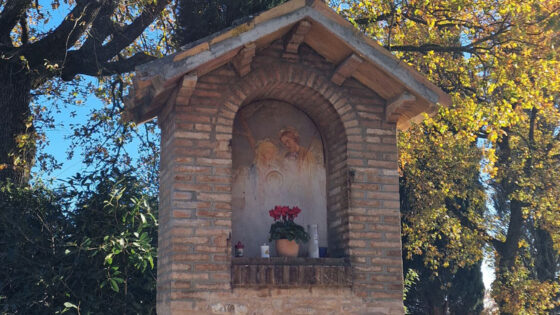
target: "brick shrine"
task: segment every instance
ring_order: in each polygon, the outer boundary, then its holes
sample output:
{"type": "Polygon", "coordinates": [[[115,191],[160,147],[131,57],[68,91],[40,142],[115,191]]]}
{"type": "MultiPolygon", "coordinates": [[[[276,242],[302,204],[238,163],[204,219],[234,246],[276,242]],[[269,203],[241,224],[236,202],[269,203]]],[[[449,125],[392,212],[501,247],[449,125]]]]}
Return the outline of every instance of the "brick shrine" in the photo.
{"type": "MultiPolygon", "coordinates": [[[[293,0],[249,18],[238,25],[185,46],[176,53],[139,67],[127,103],[129,117],[139,124],[156,117],[161,130],[160,193],[157,295],[157,312],[164,314],[403,314],[403,289],[397,161],[396,132],[451,101],[449,96],[356,29],[321,1],[293,0]],[[275,194],[263,199],[264,192],[247,188],[239,189],[241,174],[249,179],[258,142],[269,141],[281,166],[289,165],[289,153],[278,138],[281,128],[297,126],[299,143],[315,156],[310,183],[319,183],[317,192],[308,193],[312,215],[302,223],[323,222],[320,237],[323,246],[328,248],[329,258],[259,258],[252,252],[247,258],[232,257],[232,243],[241,238],[252,245],[263,242],[262,221],[243,226],[242,213],[258,212],[255,207],[273,202],[275,194]],[[264,110],[260,118],[248,121],[252,136],[237,127],[244,111],[255,113],[264,110]],[[259,201],[249,202],[250,196],[259,201]]],[[[266,177],[279,188],[294,182],[287,168],[278,166],[278,175],[266,177]]],[[[276,198],[280,202],[283,198],[307,201],[287,193],[276,198]]]]}

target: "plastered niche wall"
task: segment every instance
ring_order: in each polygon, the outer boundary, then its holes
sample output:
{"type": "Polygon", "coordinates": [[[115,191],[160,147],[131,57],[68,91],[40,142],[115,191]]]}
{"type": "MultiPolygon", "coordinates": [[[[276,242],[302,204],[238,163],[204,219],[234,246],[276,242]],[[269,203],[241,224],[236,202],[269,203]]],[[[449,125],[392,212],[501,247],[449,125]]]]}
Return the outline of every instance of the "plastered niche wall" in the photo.
{"type": "MultiPolygon", "coordinates": [[[[319,247],[327,247],[327,215],[326,179],[323,143],[318,129],[306,114],[289,103],[273,100],[260,100],[247,105],[238,111],[234,122],[232,144],[233,177],[232,190],[232,240],[234,244],[240,241],[245,244],[245,257],[260,257],[260,245],[268,243],[270,225],[273,221],[268,212],[277,205],[284,206],[298,206],[302,211],[295,221],[306,229],[309,224],[317,224],[319,229],[319,247]]],[[[300,256],[308,256],[307,246],[300,246],[300,256]]],[[[272,255],[276,254],[272,241],[272,255]]]]}

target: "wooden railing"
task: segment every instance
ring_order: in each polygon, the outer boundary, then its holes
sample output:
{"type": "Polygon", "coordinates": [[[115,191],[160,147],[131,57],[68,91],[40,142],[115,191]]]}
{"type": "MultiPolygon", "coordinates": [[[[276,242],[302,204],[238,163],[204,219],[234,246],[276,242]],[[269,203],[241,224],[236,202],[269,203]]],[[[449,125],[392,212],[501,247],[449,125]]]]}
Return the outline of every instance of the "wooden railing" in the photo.
{"type": "Polygon", "coordinates": [[[346,258],[294,258],[288,257],[254,258],[236,257],[232,259],[232,283],[233,287],[286,287],[284,288],[319,286],[327,287],[348,287],[352,285],[352,276],[350,264],[346,258]]]}

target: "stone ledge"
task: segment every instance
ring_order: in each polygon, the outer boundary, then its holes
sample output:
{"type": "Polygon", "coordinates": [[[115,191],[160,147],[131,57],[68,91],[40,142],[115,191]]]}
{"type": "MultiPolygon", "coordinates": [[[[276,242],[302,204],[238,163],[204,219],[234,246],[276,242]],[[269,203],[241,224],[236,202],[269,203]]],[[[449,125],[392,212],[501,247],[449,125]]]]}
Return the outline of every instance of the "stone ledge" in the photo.
{"type": "Polygon", "coordinates": [[[243,287],[266,287],[287,288],[308,287],[312,286],[323,287],[350,287],[352,284],[351,267],[346,258],[295,258],[283,257],[261,258],[237,258],[232,258],[232,285],[234,288],[243,287]]]}
{"type": "Polygon", "coordinates": [[[266,258],[244,257],[232,257],[232,265],[306,265],[329,266],[350,266],[348,258],[319,258],[297,257],[274,257],[266,258]]]}

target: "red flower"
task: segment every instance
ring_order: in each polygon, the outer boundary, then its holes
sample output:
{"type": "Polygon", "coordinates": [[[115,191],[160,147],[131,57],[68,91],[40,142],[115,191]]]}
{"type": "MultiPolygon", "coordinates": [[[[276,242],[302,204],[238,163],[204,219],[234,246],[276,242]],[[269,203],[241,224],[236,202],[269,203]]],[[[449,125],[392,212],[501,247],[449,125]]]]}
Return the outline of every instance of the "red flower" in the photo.
{"type": "Polygon", "coordinates": [[[269,213],[269,214],[275,221],[280,219],[282,216],[282,207],[278,206],[274,207],[276,208],[270,210],[269,213]]]}
{"type": "Polygon", "coordinates": [[[299,207],[295,206],[292,209],[293,215],[296,216],[301,212],[301,209],[299,207]]]}
{"type": "Polygon", "coordinates": [[[289,210],[288,215],[289,219],[292,220],[296,218],[301,211],[301,209],[296,206],[289,210]]]}
{"type": "Polygon", "coordinates": [[[288,220],[293,221],[298,215],[301,211],[300,207],[295,206],[291,208],[288,206],[275,206],[274,209],[269,210],[269,216],[270,216],[276,221],[281,219],[285,221],[288,220]]]}

